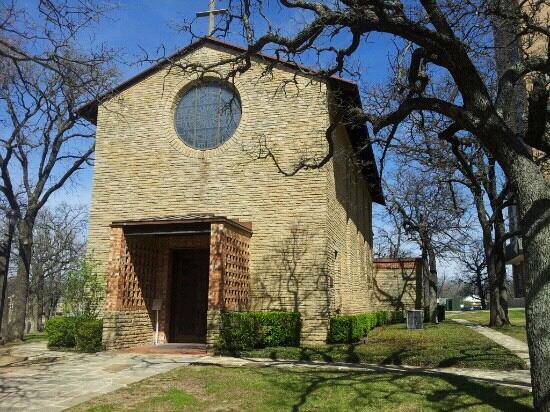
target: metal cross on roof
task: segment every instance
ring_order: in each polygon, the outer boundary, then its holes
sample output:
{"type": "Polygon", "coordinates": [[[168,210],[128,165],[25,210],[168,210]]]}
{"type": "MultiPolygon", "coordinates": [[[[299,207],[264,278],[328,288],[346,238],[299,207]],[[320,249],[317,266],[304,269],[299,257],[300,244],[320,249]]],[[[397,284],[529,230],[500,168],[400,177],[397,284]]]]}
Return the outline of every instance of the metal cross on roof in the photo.
{"type": "Polygon", "coordinates": [[[209,18],[209,29],[208,36],[212,36],[214,32],[215,28],[215,16],[221,14],[227,13],[228,9],[216,9],[215,6],[215,0],[210,0],[209,5],[209,11],[200,12],[196,13],[197,18],[198,17],[204,17],[208,16],[209,18]]]}

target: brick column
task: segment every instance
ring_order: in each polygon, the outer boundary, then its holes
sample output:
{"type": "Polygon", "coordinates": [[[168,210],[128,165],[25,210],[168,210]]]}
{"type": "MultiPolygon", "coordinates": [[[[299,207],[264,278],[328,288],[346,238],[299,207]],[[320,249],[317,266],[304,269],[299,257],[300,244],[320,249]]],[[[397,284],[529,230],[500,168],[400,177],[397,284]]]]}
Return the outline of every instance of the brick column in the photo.
{"type": "Polygon", "coordinates": [[[211,224],[210,252],[209,279],[208,302],[208,310],[223,310],[223,289],[222,291],[225,263],[223,248],[224,244],[223,240],[224,236],[224,224],[211,224]]]}
{"type": "Polygon", "coordinates": [[[105,311],[114,311],[121,307],[122,301],[120,290],[122,278],[122,269],[121,260],[124,259],[126,252],[126,243],[124,233],[122,228],[113,227],[115,228],[111,228],[110,243],[110,248],[108,266],[108,270],[106,282],[106,288],[105,311]]]}

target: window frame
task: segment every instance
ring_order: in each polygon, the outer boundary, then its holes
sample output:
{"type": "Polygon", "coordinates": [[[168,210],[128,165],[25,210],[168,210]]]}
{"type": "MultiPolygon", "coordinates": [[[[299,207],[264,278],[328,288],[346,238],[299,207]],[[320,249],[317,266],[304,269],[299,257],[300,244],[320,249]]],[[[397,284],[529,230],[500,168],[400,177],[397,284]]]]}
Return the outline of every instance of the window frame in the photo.
{"type": "MultiPolygon", "coordinates": [[[[173,114],[173,125],[176,135],[183,144],[194,150],[203,151],[207,151],[215,149],[223,145],[233,138],[242,120],[242,104],[239,92],[233,84],[217,79],[203,79],[191,83],[177,94],[173,114]],[[234,123],[229,129],[229,133],[225,137],[220,129],[223,122],[220,117],[217,122],[218,135],[213,139],[209,136],[205,145],[201,146],[198,142],[197,129],[194,133],[194,137],[182,132],[178,125],[179,118],[178,115],[183,99],[191,93],[196,92],[202,87],[212,87],[213,85],[232,94],[232,96],[224,104],[229,104],[231,109],[238,108],[238,114],[230,115],[228,123],[234,123]],[[209,140],[214,140],[216,144],[209,144],[209,140]]],[[[195,108],[195,115],[202,110],[198,107],[195,108]]],[[[217,110],[221,107],[218,103],[217,110]]],[[[197,121],[195,117],[195,125],[197,121]]]]}

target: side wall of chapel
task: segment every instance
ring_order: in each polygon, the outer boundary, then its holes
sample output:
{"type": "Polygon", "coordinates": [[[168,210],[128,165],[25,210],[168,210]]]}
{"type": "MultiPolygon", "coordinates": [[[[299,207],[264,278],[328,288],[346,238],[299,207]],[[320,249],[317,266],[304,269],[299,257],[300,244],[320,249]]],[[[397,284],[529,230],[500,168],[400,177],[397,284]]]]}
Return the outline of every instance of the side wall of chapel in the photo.
{"type": "Polygon", "coordinates": [[[331,283],[332,313],[350,314],[367,312],[373,308],[372,277],[373,273],[372,258],[372,202],[366,181],[357,166],[347,132],[344,127],[339,127],[335,130],[334,139],[335,152],[327,170],[327,224],[329,265],[332,276],[331,283]]]}

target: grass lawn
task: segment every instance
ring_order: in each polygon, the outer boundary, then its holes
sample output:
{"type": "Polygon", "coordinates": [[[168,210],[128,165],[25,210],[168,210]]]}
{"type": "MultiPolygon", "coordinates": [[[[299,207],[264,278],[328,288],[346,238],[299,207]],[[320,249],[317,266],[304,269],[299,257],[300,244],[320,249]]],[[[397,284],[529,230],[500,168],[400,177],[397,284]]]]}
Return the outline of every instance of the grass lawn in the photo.
{"type": "Polygon", "coordinates": [[[465,367],[485,369],[498,369],[503,370],[525,368],[524,362],[506,349],[472,330],[451,321],[445,321],[437,325],[426,324],[424,330],[407,330],[404,324],[391,325],[377,328],[369,333],[366,343],[351,345],[327,345],[297,348],[291,347],[259,349],[228,354],[237,356],[280,359],[313,360],[362,363],[399,364],[432,367],[465,367]]]}
{"type": "MultiPolygon", "coordinates": [[[[505,334],[526,342],[527,342],[527,339],[525,327],[526,323],[525,316],[525,309],[509,309],[509,318],[512,325],[493,329],[505,334]]],[[[482,311],[456,312],[447,312],[447,319],[458,318],[465,319],[485,326],[489,326],[489,317],[490,315],[488,310],[482,311]]]]}
{"type": "Polygon", "coordinates": [[[38,332],[36,333],[28,334],[24,336],[22,340],[11,341],[0,345],[0,348],[10,348],[14,346],[19,345],[23,343],[29,343],[47,341],[47,336],[45,332],[38,332]]]}
{"type": "Polygon", "coordinates": [[[23,342],[28,343],[46,341],[47,339],[47,334],[44,332],[38,332],[36,333],[28,334],[23,337],[23,342]]]}
{"type": "Polygon", "coordinates": [[[446,410],[489,411],[495,410],[512,411],[531,410],[531,394],[523,390],[468,381],[460,377],[432,376],[427,375],[349,371],[322,371],[303,368],[284,369],[272,367],[253,367],[185,366],[163,374],[147,379],[77,406],[69,411],[92,411],[96,412],[119,411],[287,411],[408,411],[446,410]]]}

